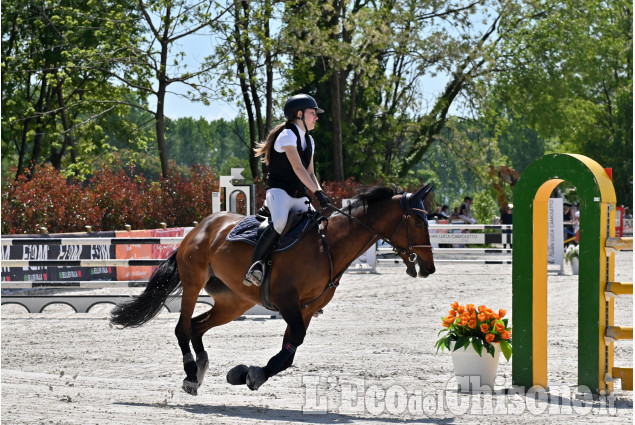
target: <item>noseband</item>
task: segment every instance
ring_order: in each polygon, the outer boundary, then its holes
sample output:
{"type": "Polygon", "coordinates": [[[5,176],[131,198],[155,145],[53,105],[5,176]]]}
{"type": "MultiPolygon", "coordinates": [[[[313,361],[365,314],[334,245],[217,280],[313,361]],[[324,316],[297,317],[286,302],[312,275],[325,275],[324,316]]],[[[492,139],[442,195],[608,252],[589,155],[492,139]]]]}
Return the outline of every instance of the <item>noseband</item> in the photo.
{"type": "MultiPolygon", "coordinates": [[[[389,238],[383,237],[373,229],[357,218],[332,205],[328,205],[333,209],[359,224],[373,234],[373,238],[371,240],[360,252],[363,253],[369,248],[375,238],[380,239],[394,248],[401,256],[407,256],[409,262],[414,263],[417,259],[417,254],[412,250],[415,248],[432,248],[432,245],[413,245],[412,241],[410,221],[411,214],[415,214],[421,218],[425,224],[427,229],[428,223],[425,211],[421,208],[415,208],[411,206],[411,200],[412,194],[404,192],[400,201],[401,207],[404,213],[392,234],[389,238]],[[408,244],[407,248],[398,247],[392,240],[406,221],[408,244]]],[[[419,206],[423,206],[423,202],[419,200],[419,206]]]]}

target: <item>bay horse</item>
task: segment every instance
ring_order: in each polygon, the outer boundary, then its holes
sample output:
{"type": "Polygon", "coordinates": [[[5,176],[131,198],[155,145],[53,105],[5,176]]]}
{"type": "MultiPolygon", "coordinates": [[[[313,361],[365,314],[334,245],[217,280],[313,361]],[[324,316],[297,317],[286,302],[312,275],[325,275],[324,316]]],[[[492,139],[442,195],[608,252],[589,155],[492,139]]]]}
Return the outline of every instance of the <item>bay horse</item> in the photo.
{"type": "MultiPolygon", "coordinates": [[[[350,264],[380,238],[394,247],[406,265],[407,275],[425,277],[435,272],[434,264],[423,201],[433,187],[427,184],[415,193],[399,192],[387,187],[378,186],[356,196],[346,211],[330,206],[334,211],[319,227],[320,231],[308,232],[291,250],[277,253],[271,271],[269,301],[278,311],[287,324],[280,352],[271,358],[265,367],[238,365],[227,373],[228,382],[235,385],[246,385],[252,390],[256,390],[266,381],[292,364],[296,350],[303,342],[312,317],[330,302],[342,276],[350,264]]],[[[247,243],[227,240],[227,235],[244,216],[226,212],[218,212],[207,217],[186,235],[179,247],[155,270],[143,292],[138,296],[115,307],[111,314],[111,322],[122,327],[135,327],[143,325],[158,314],[169,296],[174,296],[182,287],[182,299],[180,315],[175,332],[182,353],[185,373],[182,389],[195,396],[209,366],[208,356],[204,348],[202,337],[210,329],[233,321],[256,304],[262,304],[258,287],[243,285],[243,277],[251,262],[253,247],[247,243]],[[202,288],[214,299],[213,308],[197,317],[191,318],[202,288]],[[190,342],[196,354],[196,361],[190,349],[190,342]]]]}

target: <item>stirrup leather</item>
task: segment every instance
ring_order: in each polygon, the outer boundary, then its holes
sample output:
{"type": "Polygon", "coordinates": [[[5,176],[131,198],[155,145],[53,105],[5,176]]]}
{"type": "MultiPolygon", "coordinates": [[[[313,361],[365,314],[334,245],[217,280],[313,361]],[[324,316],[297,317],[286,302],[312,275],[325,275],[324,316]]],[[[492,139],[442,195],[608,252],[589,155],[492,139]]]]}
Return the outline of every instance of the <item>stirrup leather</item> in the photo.
{"type": "Polygon", "coordinates": [[[249,286],[253,285],[258,287],[261,286],[263,275],[264,277],[265,263],[262,261],[255,261],[251,266],[247,272],[243,281],[243,285],[249,286]]]}

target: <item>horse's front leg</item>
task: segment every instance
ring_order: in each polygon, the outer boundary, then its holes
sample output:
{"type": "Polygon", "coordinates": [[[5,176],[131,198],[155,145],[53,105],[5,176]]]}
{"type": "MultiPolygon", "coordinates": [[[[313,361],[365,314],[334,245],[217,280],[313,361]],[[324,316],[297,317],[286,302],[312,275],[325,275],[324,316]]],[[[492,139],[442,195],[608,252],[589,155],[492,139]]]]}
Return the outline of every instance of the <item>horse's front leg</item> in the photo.
{"type": "Polygon", "coordinates": [[[229,383],[236,385],[241,384],[245,384],[252,390],[256,390],[271,377],[290,366],[297,349],[303,342],[306,334],[306,329],[305,322],[303,318],[298,297],[296,292],[280,298],[284,299],[284,303],[279,303],[278,308],[280,313],[288,326],[282,349],[274,356],[270,359],[265,367],[238,365],[228,372],[227,379],[229,383]]]}

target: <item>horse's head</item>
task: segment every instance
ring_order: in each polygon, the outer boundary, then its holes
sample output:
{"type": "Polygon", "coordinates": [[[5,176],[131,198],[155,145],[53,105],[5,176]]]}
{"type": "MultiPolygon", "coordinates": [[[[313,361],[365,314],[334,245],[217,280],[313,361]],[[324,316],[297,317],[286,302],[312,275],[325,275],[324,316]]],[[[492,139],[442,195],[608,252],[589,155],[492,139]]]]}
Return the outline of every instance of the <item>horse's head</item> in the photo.
{"type": "Polygon", "coordinates": [[[400,196],[399,200],[402,211],[402,217],[398,224],[390,241],[397,249],[398,254],[403,260],[407,267],[407,274],[413,277],[419,276],[426,277],[435,272],[435,268],[434,263],[428,228],[428,222],[424,207],[424,201],[433,188],[432,184],[428,184],[414,193],[404,193],[400,196]],[[417,272],[415,264],[419,266],[419,271],[417,272]]]}

